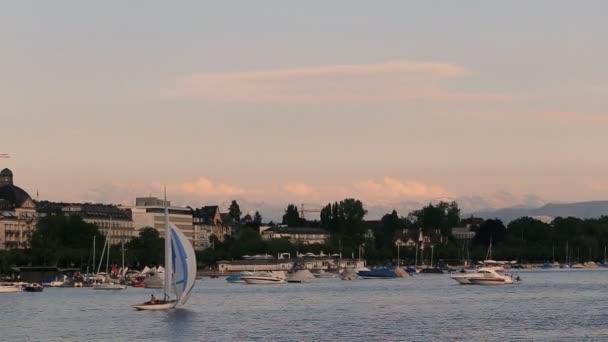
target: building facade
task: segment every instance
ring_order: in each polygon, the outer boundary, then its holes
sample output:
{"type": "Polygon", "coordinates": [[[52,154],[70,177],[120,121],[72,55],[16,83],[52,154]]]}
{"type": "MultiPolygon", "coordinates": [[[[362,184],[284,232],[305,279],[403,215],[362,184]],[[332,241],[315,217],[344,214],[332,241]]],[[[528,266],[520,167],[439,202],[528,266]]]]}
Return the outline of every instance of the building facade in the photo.
{"type": "Polygon", "coordinates": [[[261,232],[262,239],[266,240],[273,239],[287,239],[294,244],[304,244],[308,245],[317,244],[324,244],[330,239],[330,233],[324,229],[318,228],[296,227],[291,227],[275,226],[261,232]]]}
{"type": "MultiPolygon", "coordinates": [[[[148,227],[155,228],[162,237],[165,233],[165,204],[164,200],[152,197],[142,197],[136,199],[136,205],[129,208],[132,214],[134,230],[133,235],[138,237],[140,229],[148,227]]],[[[194,246],[194,234],[192,210],[187,207],[182,207],[172,206],[169,200],[167,204],[170,222],[180,229],[194,246]]]]}
{"type": "Polygon", "coordinates": [[[219,241],[224,241],[225,236],[233,234],[230,226],[223,223],[223,219],[218,206],[205,206],[201,208],[192,210],[193,224],[194,235],[193,240],[194,241],[193,245],[195,250],[202,250],[211,247],[211,239],[214,235],[219,241]]]}
{"type": "Polygon", "coordinates": [[[0,250],[9,249],[23,249],[28,247],[29,238],[37,222],[38,216],[36,212],[36,205],[27,192],[13,184],[13,172],[9,169],[5,169],[0,172],[0,250]]]}
{"type": "Polygon", "coordinates": [[[100,232],[108,237],[110,244],[119,244],[123,242],[127,242],[133,238],[133,223],[131,211],[114,205],[83,203],[63,203],[44,201],[38,203],[38,212],[40,216],[62,214],[68,216],[79,216],[85,222],[96,225],[100,232]]]}

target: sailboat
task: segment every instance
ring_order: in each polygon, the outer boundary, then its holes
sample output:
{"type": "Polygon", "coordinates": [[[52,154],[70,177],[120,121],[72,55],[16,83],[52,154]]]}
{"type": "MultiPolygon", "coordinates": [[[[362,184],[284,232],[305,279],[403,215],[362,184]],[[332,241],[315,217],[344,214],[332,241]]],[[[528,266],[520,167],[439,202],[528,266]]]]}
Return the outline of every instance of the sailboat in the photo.
{"type": "MultiPolygon", "coordinates": [[[[104,245],[104,249],[102,253],[98,270],[98,274],[99,276],[99,271],[101,267],[101,264],[103,260],[103,255],[106,251],[107,246],[106,263],[106,272],[104,280],[101,284],[95,284],[93,287],[94,290],[123,290],[127,288],[127,285],[117,284],[108,281],[110,275],[109,270],[109,261],[110,245],[108,237],[112,232],[108,231],[106,236],[104,245]]],[[[123,250],[123,261],[124,259],[124,248],[123,250]]]]}
{"type": "Polygon", "coordinates": [[[164,260],[165,264],[164,299],[151,302],[151,301],[132,306],[137,310],[149,310],[153,311],[171,309],[175,308],[179,304],[184,305],[187,301],[195,284],[196,270],[196,259],[193,247],[185,236],[174,224],[169,221],[168,209],[165,195],[165,251],[164,260]],[[171,299],[171,294],[176,295],[171,299]]]}

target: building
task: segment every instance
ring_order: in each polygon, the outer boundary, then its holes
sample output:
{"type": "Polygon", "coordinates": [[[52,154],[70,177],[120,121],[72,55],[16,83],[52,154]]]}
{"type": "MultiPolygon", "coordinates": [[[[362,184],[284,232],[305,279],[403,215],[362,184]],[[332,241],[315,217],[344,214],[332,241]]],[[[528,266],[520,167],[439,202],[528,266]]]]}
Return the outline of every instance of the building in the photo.
{"type": "Polygon", "coordinates": [[[36,225],[38,216],[36,212],[36,205],[28,193],[13,183],[13,174],[11,170],[7,169],[3,169],[0,173],[0,250],[5,249],[23,249],[28,247],[28,243],[29,237],[36,225]]]}
{"type": "Polygon", "coordinates": [[[453,227],[452,230],[451,234],[459,244],[462,243],[469,244],[472,239],[474,238],[475,234],[475,232],[471,231],[469,227],[453,227]]]}
{"type": "MultiPolygon", "coordinates": [[[[134,230],[133,235],[138,237],[140,229],[148,227],[155,228],[162,237],[165,233],[165,201],[154,197],[142,197],[136,199],[136,205],[128,208],[131,210],[134,230]]],[[[169,214],[169,219],[177,228],[181,230],[194,246],[194,239],[193,218],[191,208],[185,207],[171,206],[171,201],[166,202],[169,214]]]]}
{"type": "Polygon", "coordinates": [[[218,206],[205,206],[201,208],[192,210],[193,230],[194,230],[193,245],[194,249],[201,250],[211,247],[211,237],[214,236],[220,241],[224,241],[225,235],[231,235],[232,231],[231,227],[223,223],[223,219],[218,206]]]}
{"type": "Polygon", "coordinates": [[[133,238],[133,223],[130,210],[121,208],[115,205],[84,203],[69,203],[42,201],[38,203],[37,210],[40,216],[62,214],[68,216],[79,216],[85,222],[96,225],[100,232],[108,237],[110,244],[119,244],[122,242],[127,242],[133,238]]]}
{"type": "Polygon", "coordinates": [[[304,244],[308,245],[315,244],[324,244],[330,239],[330,233],[324,229],[318,228],[276,226],[265,230],[261,233],[264,240],[275,239],[287,239],[294,244],[304,244]]]}

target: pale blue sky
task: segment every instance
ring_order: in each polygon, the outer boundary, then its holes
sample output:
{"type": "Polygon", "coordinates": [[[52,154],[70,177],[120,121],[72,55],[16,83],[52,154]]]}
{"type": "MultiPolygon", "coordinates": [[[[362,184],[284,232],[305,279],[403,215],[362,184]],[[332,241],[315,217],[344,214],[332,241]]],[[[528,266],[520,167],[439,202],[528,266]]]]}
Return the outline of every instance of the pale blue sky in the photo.
{"type": "Polygon", "coordinates": [[[607,2],[601,1],[346,1],[280,1],[218,2],[196,1],[0,1],[0,118],[3,129],[0,138],[0,152],[10,153],[12,158],[1,162],[13,168],[21,185],[51,199],[123,201],[143,192],[156,192],[163,182],[186,200],[205,202],[233,197],[270,201],[323,201],[353,194],[373,203],[480,195],[492,200],[494,192],[507,191],[519,198],[532,193],[546,200],[606,199],[608,191],[608,163],[605,158],[608,96],[607,2]]]}

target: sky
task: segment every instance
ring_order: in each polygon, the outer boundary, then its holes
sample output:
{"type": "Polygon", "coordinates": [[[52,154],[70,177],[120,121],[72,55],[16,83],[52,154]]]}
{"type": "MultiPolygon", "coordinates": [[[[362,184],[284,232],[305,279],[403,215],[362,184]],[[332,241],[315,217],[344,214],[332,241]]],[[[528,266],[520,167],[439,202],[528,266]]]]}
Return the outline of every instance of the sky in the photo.
{"type": "Polygon", "coordinates": [[[0,159],[0,166],[13,169],[16,184],[49,200],[131,203],[141,195],[161,195],[164,185],[175,202],[196,206],[234,199],[267,203],[324,203],[354,196],[371,205],[456,198],[473,207],[495,207],[556,202],[608,199],[608,160],[605,156],[608,121],[608,41],[607,1],[578,2],[554,0],[496,2],[492,1],[265,1],[261,2],[161,1],[0,1],[0,153],[10,153],[11,159],[0,159]]]}

